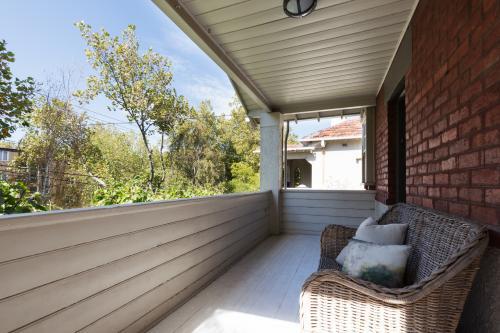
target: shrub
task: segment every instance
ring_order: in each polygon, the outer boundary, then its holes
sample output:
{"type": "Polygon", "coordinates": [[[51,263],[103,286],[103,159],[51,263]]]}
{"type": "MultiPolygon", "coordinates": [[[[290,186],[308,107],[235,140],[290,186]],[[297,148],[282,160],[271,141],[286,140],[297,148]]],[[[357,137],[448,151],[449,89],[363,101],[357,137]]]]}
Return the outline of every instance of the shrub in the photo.
{"type": "Polygon", "coordinates": [[[0,214],[4,214],[23,213],[41,211],[45,211],[49,208],[43,204],[41,194],[37,192],[32,193],[24,183],[19,181],[13,182],[12,183],[2,180],[0,183],[0,214]]]}

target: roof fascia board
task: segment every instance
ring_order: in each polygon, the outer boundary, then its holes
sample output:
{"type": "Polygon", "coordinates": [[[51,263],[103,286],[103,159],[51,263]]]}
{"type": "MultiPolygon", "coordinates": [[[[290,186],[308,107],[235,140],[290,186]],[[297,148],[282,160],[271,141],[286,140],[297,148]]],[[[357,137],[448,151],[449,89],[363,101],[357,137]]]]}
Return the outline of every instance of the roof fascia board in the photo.
{"type": "Polygon", "coordinates": [[[229,80],[237,96],[247,115],[248,115],[249,112],[245,101],[240,93],[238,85],[228,76],[229,80]]]}
{"type": "Polygon", "coordinates": [[[307,138],[301,139],[298,141],[303,142],[307,142],[326,141],[338,141],[345,140],[360,139],[363,137],[360,135],[356,135],[358,136],[351,136],[335,137],[331,137],[311,138],[307,138]]]}
{"type": "Polygon", "coordinates": [[[330,100],[321,101],[317,102],[308,102],[285,105],[281,107],[272,109],[275,112],[279,112],[283,114],[295,114],[321,112],[337,110],[354,109],[368,107],[376,105],[375,96],[353,96],[355,97],[342,98],[338,98],[330,100]]]}
{"type": "Polygon", "coordinates": [[[264,110],[270,112],[270,108],[267,99],[239,67],[225,52],[219,45],[210,35],[183,6],[178,0],[153,0],[154,3],[196,44],[216,63],[221,67],[232,80],[240,87],[264,110]]]}
{"type": "Polygon", "coordinates": [[[284,120],[298,121],[314,119],[318,119],[318,113],[320,119],[326,118],[339,117],[353,115],[359,115],[364,108],[348,108],[344,109],[338,109],[334,110],[317,112],[295,113],[290,113],[282,116],[284,120]]]}
{"type": "Polygon", "coordinates": [[[384,74],[380,83],[379,84],[376,95],[378,96],[383,85],[397,53],[399,49],[401,43],[410,24],[416,9],[419,3],[419,0],[415,0],[415,2],[412,8],[411,9],[409,17],[404,26],[398,39],[396,46],[389,62],[389,64],[384,74]]]}

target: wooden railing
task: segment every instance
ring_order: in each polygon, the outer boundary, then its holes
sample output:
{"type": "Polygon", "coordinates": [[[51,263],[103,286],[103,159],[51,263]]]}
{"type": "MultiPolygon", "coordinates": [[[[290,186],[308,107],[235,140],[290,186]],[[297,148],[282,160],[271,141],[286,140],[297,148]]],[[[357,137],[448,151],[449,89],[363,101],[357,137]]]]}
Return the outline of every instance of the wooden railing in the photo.
{"type": "Polygon", "coordinates": [[[334,224],[350,226],[358,226],[366,217],[375,215],[374,204],[375,191],[353,190],[323,190],[301,189],[288,189],[281,192],[281,231],[287,233],[318,234],[329,224],[334,224]]]}
{"type": "Polygon", "coordinates": [[[0,217],[0,333],[18,329],[23,332],[113,332],[118,331],[137,332],[147,328],[220,274],[233,262],[269,235],[269,206],[271,197],[269,192],[255,193],[84,209],[0,217]]]}

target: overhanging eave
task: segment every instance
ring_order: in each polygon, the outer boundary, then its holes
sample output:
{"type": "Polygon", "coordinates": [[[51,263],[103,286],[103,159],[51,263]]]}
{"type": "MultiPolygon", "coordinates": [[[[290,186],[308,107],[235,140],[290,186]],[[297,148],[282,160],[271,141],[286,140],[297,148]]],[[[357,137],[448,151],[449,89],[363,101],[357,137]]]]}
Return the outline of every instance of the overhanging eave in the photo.
{"type": "Polygon", "coordinates": [[[210,35],[191,15],[178,0],[152,0],[188,37],[189,37],[216,63],[220,66],[237,85],[237,86],[245,91],[259,107],[266,111],[270,111],[271,108],[267,99],[264,95],[252,82],[240,68],[231,59],[219,45],[215,41],[210,35]]]}

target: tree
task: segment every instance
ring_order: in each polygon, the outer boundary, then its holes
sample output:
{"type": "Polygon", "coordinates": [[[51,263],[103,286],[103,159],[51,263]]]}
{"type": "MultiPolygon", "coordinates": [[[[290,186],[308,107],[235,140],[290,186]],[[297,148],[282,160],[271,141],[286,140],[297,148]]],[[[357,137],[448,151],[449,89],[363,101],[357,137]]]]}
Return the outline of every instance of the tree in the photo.
{"type": "Polygon", "coordinates": [[[46,200],[64,208],[73,207],[79,207],[88,200],[87,196],[99,182],[99,178],[92,174],[86,167],[88,160],[95,159],[97,152],[91,141],[92,130],[87,123],[87,118],[85,114],[77,114],[72,108],[71,103],[55,98],[50,99],[40,98],[30,118],[31,126],[25,136],[20,143],[21,153],[17,158],[15,162],[17,166],[26,168],[30,178],[35,180],[32,185],[46,200]]]}
{"type": "Polygon", "coordinates": [[[254,170],[251,165],[245,162],[236,162],[231,165],[231,171],[232,177],[229,182],[230,192],[247,192],[258,191],[260,183],[259,173],[254,170]]]}
{"type": "Polygon", "coordinates": [[[176,169],[187,179],[191,180],[192,185],[197,186],[215,186],[224,180],[226,175],[225,171],[223,143],[217,117],[213,113],[209,102],[203,101],[200,105],[197,111],[191,108],[189,119],[179,124],[173,132],[170,144],[170,149],[176,169]]]}
{"type": "Polygon", "coordinates": [[[256,152],[260,141],[260,135],[258,127],[255,126],[248,120],[246,112],[236,97],[231,104],[232,107],[230,116],[228,119],[224,119],[222,124],[224,139],[232,149],[231,164],[237,162],[245,161],[247,163],[257,172],[259,168],[259,156],[256,152]]]}
{"type": "Polygon", "coordinates": [[[35,85],[34,80],[30,77],[23,80],[13,77],[9,64],[15,62],[14,54],[6,49],[6,44],[5,40],[0,40],[0,140],[10,137],[12,132],[16,129],[18,125],[28,126],[27,115],[32,111],[32,99],[35,89],[35,85]]]}
{"type": "MultiPolygon", "coordinates": [[[[177,97],[175,90],[168,100],[165,100],[166,104],[162,107],[157,108],[151,115],[154,124],[160,134],[161,140],[160,138],[159,153],[160,161],[162,172],[161,181],[162,185],[165,181],[167,173],[167,167],[165,159],[165,151],[167,143],[170,139],[170,136],[176,127],[185,122],[187,117],[193,112],[184,96],[177,97]]],[[[171,160],[169,165],[173,167],[171,160]]]]}
{"type": "Polygon", "coordinates": [[[155,132],[154,126],[160,112],[164,116],[163,123],[166,129],[171,127],[165,123],[176,119],[177,108],[170,108],[175,97],[175,91],[171,88],[172,76],[170,61],[165,57],[149,49],[141,55],[138,41],[135,34],[135,26],[129,25],[122,33],[120,37],[112,37],[107,31],[93,32],[91,26],[80,21],[76,25],[87,44],[86,56],[92,67],[98,73],[87,78],[87,90],[76,92],[82,101],[90,101],[100,94],[104,95],[111,103],[110,110],[122,110],[126,112],[128,119],[136,124],[140,132],[147,153],[149,164],[149,175],[148,184],[151,189],[155,189],[155,166],[152,147],[149,136],[155,132]]]}
{"type": "Polygon", "coordinates": [[[231,117],[228,119],[224,119],[221,125],[223,136],[225,143],[225,161],[229,171],[227,176],[228,192],[242,192],[257,191],[259,188],[259,156],[256,152],[258,148],[260,137],[258,128],[248,121],[246,113],[239,101],[235,99],[232,104],[231,117]]]}
{"type": "Polygon", "coordinates": [[[127,132],[123,132],[113,127],[101,125],[97,125],[93,127],[90,139],[92,145],[98,153],[92,159],[88,158],[86,162],[86,167],[95,175],[99,175],[100,179],[105,183],[105,187],[112,187],[115,182],[125,182],[137,177],[143,180],[143,187],[146,183],[148,178],[148,165],[147,154],[142,143],[142,139],[133,131],[127,132]]]}
{"type": "Polygon", "coordinates": [[[298,135],[290,131],[287,142],[289,144],[298,144],[300,143],[298,135]]]}

